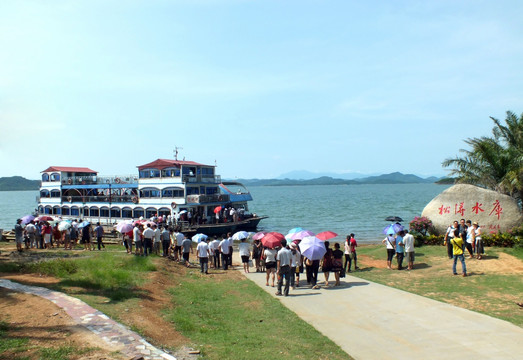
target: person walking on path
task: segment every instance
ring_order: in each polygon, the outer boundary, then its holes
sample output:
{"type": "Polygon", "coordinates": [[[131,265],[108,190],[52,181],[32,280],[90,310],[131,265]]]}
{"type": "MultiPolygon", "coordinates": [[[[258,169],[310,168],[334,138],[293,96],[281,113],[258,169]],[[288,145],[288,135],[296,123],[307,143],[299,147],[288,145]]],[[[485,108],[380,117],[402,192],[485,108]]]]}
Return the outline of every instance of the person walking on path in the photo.
{"type": "Polygon", "coordinates": [[[395,238],[391,235],[387,235],[387,237],[386,238],[382,240],[382,243],[386,244],[387,254],[387,268],[392,271],[392,260],[394,256],[395,252],[395,238]]]}
{"type": "Polygon", "coordinates": [[[239,245],[239,254],[241,258],[243,266],[244,272],[249,273],[249,269],[250,249],[249,251],[250,246],[246,241],[246,239],[242,239],[239,245]]]}
{"type": "Polygon", "coordinates": [[[208,269],[209,257],[210,253],[208,243],[208,238],[199,242],[196,249],[198,259],[200,264],[201,272],[202,273],[208,274],[208,269]]]}
{"type": "Polygon", "coordinates": [[[276,257],[277,263],[278,285],[276,296],[282,296],[282,289],[283,281],[285,278],[285,284],[283,292],[283,296],[288,296],[290,284],[292,256],[292,252],[287,247],[287,243],[285,239],[281,241],[282,248],[278,252],[276,257]]]}
{"type": "Polygon", "coordinates": [[[261,272],[261,259],[263,248],[260,240],[255,240],[252,247],[252,257],[255,263],[256,268],[256,272],[261,272]]]}
{"type": "Polygon", "coordinates": [[[330,272],[332,272],[332,262],[333,264],[332,249],[328,246],[330,246],[330,242],[326,241],[324,243],[326,250],[326,252],[322,260],[322,272],[324,273],[325,281],[325,286],[328,287],[329,285],[329,280],[330,272]]]}
{"type": "Polygon", "coordinates": [[[105,247],[102,240],[103,239],[104,231],[103,227],[101,226],[99,222],[97,222],[96,227],[94,230],[95,236],[96,234],[98,250],[101,251],[102,246],[105,250],[105,247]]]}
{"type": "Polygon", "coordinates": [[[335,243],[334,247],[335,249],[332,254],[333,258],[332,272],[333,271],[334,272],[335,280],[335,286],[339,286],[340,284],[340,273],[343,269],[343,251],[340,250],[340,246],[339,243],[335,243]]]}
{"type": "Polygon", "coordinates": [[[405,254],[408,264],[407,270],[412,270],[413,268],[414,261],[415,257],[415,252],[414,248],[415,240],[413,235],[409,233],[408,234],[408,230],[405,230],[405,235],[403,239],[404,244],[405,254]]]}
{"type": "Polygon", "coordinates": [[[396,253],[398,266],[398,270],[402,270],[403,268],[402,263],[403,265],[404,253],[404,246],[403,237],[405,234],[403,230],[401,230],[396,238],[396,253]]]}
{"type": "Polygon", "coordinates": [[[293,290],[295,287],[299,287],[299,276],[302,264],[302,256],[297,246],[294,242],[290,244],[291,254],[292,252],[291,273],[291,286],[293,290]]]}
{"type": "Polygon", "coordinates": [[[193,252],[192,242],[190,238],[188,238],[187,233],[182,243],[182,251],[183,251],[182,255],[184,262],[184,264],[188,267],[190,266],[189,257],[191,252],[192,254],[193,252]]]}
{"type": "Polygon", "coordinates": [[[264,253],[266,272],[266,286],[269,286],[269,278],[271,278],[272,282],[271,284],[273,288],[275,285],[275,276],[277,265],[277,259],[276,261],[277,251],[274,249],[265,248],[264,253]]]}
{"type": "Polygon", "coordinates": [[[458,235],[459,233],[458,226],[458,221],[454,221],[453,224],[448,227],[444,238],[444,245],[446,245],[447,249],[447,254],[450,260],[451,259],[453,258],[453,247],[450,240],[455,236],[455,230],[458,230],[458,235]]]}
{"type": "Polygon", "coordinates": [[[220,242],[219,247],[219,251],[220,251],[223,268],[223,270],[228,270],[229,260],[229,253],[230,249],[229,242],[228,238],[225,238],[220,242]]]}

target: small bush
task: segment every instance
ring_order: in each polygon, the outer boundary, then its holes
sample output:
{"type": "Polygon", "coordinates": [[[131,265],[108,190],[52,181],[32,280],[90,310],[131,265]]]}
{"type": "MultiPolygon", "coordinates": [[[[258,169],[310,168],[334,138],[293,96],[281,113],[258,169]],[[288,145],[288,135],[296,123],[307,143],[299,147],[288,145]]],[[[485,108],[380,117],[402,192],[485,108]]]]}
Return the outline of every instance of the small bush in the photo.
{"type": "Polygon", "coordinates": [[[420,217],[416,216],[409,224],[410,226],[410,230],[414,231],[424,236],[425,236],[429,233],[433,232],[433,224],[431,220],[426,217],[420,217]]]}

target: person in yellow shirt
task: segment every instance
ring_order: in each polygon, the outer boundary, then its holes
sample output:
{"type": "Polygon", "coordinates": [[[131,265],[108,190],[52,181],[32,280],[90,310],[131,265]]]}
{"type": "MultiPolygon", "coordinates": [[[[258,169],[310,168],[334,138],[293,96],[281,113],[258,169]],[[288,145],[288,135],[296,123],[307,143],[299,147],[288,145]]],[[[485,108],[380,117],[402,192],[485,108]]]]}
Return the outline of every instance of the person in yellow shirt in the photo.
{"type": "Polygon", "coordinates": [[[463,250],[464,238],[464,233],[462,232],[460,233],[458,229],[454,229],[454,237],[450,239],[450,241],[453,247],[453,275],[458,275],[456,271],[456,264],[458,259],[460,259],[462,268],[462,276],[465,277],[467,276],[466,267],[463,250]]]}

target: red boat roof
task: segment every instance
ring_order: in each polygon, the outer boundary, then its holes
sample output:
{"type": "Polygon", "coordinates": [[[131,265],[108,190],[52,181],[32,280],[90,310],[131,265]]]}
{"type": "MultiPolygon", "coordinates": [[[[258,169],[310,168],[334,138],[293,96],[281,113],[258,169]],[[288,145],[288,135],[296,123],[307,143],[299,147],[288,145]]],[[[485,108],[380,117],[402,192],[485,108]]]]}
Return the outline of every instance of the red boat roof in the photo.
{"type": "Polygon", "coordinates": [[[52,166],[41,172],[50,172],[54,171],[61,172],[73,172],[92,173],[97,174],[97,172],[88,168],[84,167],[70,167],[56,166],[52,166]]]}
{"type": "Polygon", "coordinates": [[[139,166],[138,167],[139,170],[150,168],[161,169],[159,170],[170,167],[175,167],[175,166],[179,167],[183,165],[204,166],[210,166],[190,161],[184,161],[169,159],[158,159],[150,163],[139,166]]]}

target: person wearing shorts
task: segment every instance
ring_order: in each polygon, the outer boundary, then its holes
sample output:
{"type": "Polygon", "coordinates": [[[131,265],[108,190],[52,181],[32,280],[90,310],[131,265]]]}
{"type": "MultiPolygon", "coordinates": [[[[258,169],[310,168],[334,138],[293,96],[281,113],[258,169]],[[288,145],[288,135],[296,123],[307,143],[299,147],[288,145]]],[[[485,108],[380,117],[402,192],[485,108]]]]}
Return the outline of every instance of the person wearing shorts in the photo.
{"type": "Polygon", "coordinates": [[[250,246],[246,241],[245,239],[242,239],[239,245],[239,254],[241,258],[244,270],[245,273],[249,273],[249,268],[250,250],[250,246]]]}
{"type": "Polygon", "coordinates": [[[141,239],[143,227],[139,224],[136,224],[134,228],[133,229],[133,238],[135,245],[135,254],[138,255],[143,255],[143,243],[141,239]]]}
{"type": "Polygon", "coordinates": [[[269,278],[271,278],[272,282],[271,286],[275,288],[275,277],[277,265],[276,258],[277,254],[277,250],[273,249],[266,248],[264,252],[265,263],[266,271],[266,286],[269,286],[269,278]]]}
{"type": "Polygon", "coordinates": [[[189,257],[190,253],[193,253],[192,243],[191,239],[186,236],[185,237],[182,243],[182,248],[183,252],[182,254],[185,265],[188,267],[190,266],[189,257]]]}
{"type": "Polygon", "coordinates": [[[393,236],[392,235],[388,235],[385,239],[382,240],[382,243],[386,244],[387,254],[387,266],[389,270],[392,270],[392,262],[395,252],[394,248],[395,244],[395,240],[393,236]]]}

